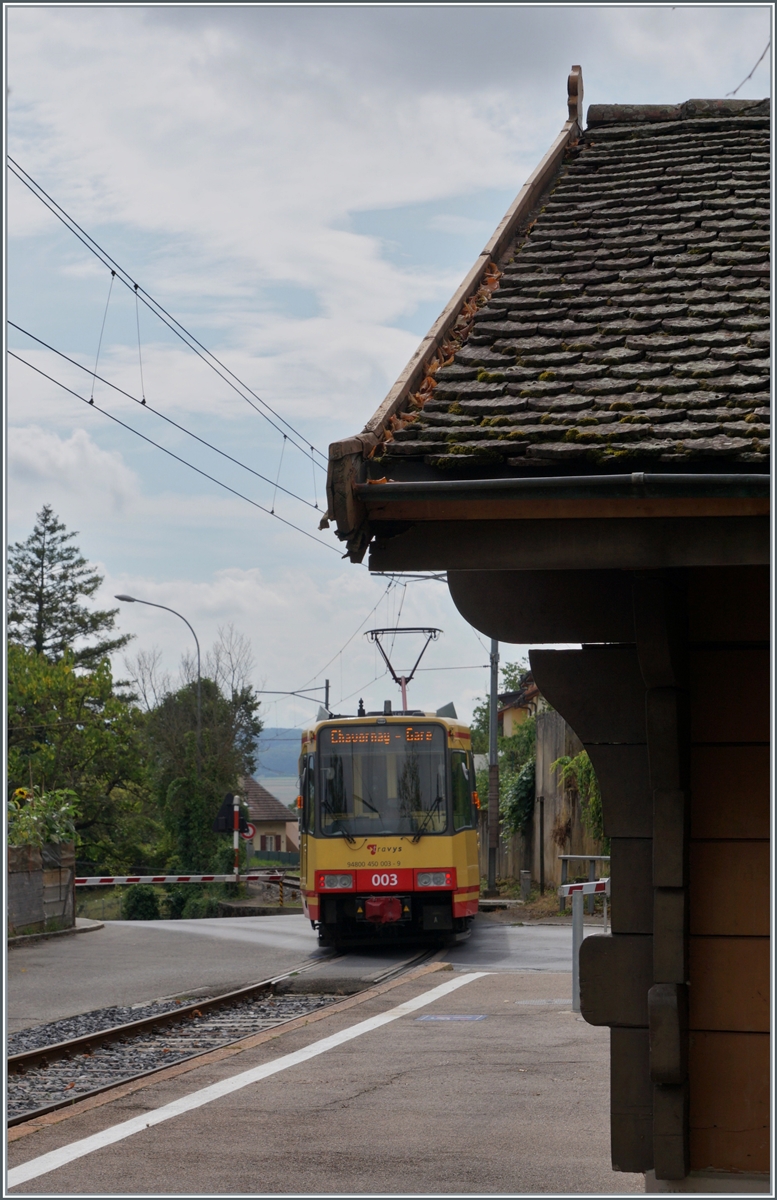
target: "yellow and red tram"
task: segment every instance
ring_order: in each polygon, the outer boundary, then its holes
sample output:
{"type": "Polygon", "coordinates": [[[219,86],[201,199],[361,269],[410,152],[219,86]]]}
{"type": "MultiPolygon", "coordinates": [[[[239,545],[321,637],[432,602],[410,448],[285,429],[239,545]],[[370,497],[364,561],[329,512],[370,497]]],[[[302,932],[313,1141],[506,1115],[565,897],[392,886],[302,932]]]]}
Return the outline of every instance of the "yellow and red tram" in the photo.
{"type": "Polygon", "coordinates": [[[418,712],[394,714],[387,711],[321,721],[303,733],[300,763],[300,873],[304,909],[325,946],[410,938],[458,940],[466,936],[477,910],[480,884],[478,858],[478,798],[475,790],[470,731],[453,717],[418,712]]]}

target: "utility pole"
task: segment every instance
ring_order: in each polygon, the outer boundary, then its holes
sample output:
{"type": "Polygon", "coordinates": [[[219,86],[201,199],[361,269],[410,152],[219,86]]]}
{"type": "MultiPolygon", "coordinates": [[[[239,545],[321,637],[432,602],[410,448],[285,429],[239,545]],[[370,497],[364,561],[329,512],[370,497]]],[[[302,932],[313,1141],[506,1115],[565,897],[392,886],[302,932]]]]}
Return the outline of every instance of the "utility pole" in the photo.
{"type": "Polygon", "coordinates": [[[499,777],[498,754],[498,723],[497,719],[499,662],[498,643],[497,639],[492,639],[490,657],[489,747],[489,777],[488,822],[489,847],[488,852],[488,880],[486,896],[497,896],[496,879],[496,866],[499,826],[499,777]]]}
{"type": "Polygon", "coordinates": [[[328,715],[330,712],[330,683],[329,679],[325,679],[325,699],[324,706],[328,715]]]}

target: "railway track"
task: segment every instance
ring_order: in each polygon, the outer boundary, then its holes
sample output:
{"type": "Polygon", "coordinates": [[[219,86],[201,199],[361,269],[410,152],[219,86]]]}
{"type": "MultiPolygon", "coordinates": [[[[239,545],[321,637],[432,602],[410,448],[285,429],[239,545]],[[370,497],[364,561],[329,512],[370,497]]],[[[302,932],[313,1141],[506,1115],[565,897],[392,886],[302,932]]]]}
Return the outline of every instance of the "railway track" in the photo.
{"type": "MultiPolygon", "coordinates": [[[[226,993],[186,1004],[170,1001],[166,1005],[146,1006],[143,1017],[111,1025],[113,1015],[127,1010],[106,1009],[14,1035],[13,1041],[29,1047],[8,1056],[8,1126],[15,1126],[104,1091],[202,1055],[268,1029],[275,1028],[344,998],[342,992],[285,991],[289,977],[304,974],[306,967],[226,993]],[[62,1026],[89,1029],[61,1041],[47,1041],[47,1037],[60,1033],[62,1026]]],[[[357,983],[354,991],[383,982],[416,966],[434,953],[426,950],[372,978],[369,985],[357,983]]]]}

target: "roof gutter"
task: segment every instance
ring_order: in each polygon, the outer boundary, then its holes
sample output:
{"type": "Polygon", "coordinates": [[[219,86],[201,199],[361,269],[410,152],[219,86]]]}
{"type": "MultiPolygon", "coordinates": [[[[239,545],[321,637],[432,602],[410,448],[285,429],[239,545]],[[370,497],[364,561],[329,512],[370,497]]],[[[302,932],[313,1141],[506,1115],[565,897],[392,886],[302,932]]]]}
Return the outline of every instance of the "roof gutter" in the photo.
{"type": "Polygon", "coordinates": [[[354,489],[356,496],[365,504],[378,500],[382,505],[394,502],[511,499],[535,498],[552,499],[613,498],[638,496],[675,498],[684,497],[768,497],[770,493],[770,477],[767,473],[713,474],[631,472],[627,474],[461,480],[394,482],[373,481],[356,485],[354,489]]]}
{"type": "Polygon", "coordinates": [[[428,373],[429,364],[452,331],[464,305],[480,288],[491,265],[503,255],[513,238],[555,180],[568,144],[580,138],[583,122],[583,85],[581,68],[574,65],[568,78],[568,119],[547,153],[529,177],[465,279],[417,349],[378,409],[368,421],[360,434],[330,444],[327,487],[328,511],[320,527],[326,527],[331,519],[336,521],[338,538],[348,542],[348,553],[353,561],[361,561],[370,538],[364,527],[366,513],[355,493],[355,486],[363,481],[366,456],[383,438],[391,418],[406,406],[412,393],[418,389],[428,373]]]}

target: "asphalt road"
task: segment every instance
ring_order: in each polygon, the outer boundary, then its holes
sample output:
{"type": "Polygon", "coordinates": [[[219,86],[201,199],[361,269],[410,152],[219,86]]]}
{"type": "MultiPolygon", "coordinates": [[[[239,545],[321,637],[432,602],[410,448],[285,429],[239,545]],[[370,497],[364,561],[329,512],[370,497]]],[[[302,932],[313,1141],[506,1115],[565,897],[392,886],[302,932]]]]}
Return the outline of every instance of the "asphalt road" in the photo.
{"type": "MultiPolygon", "coordinates": [[[[418,952],[417,948],[362,950],[339,957],[319,948],[309,923],[301,914],[272,917],[248,917],[185,921],[107,922],[101,930],[41,941],[12,949],[8,955],[7,1011],[9,1033],[106,1006],[139,1004],[161,998],[214,994],[303,967],[312,969],[309,976],[371,981],[418,952]]],[[[545,926],[520,927],[498,924],[483,916],[476,919],[470,941],[445,951],[445,958],[458,970],[519,971],[569,971],[571,958],[571,929],[545,926]]]]}

